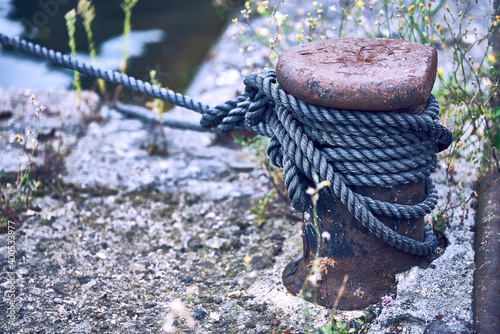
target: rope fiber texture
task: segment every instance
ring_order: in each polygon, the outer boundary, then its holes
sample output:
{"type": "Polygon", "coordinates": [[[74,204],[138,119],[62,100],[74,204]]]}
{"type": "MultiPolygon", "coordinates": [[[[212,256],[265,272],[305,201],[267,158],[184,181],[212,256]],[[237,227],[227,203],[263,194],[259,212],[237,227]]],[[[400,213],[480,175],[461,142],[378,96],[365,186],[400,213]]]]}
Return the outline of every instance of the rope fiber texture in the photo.
{"type": "Polygon", "coordinates": [[[83,74],[108,81],[194,111],[202,114],[201,125],[206,130],[215,129],[223,134],[243,128],[272,138],[266,150],[274,166],[283,168],[283,176],[293,207],[301,213],[313,208],[311,198],[306,193],[307,188],[317,180],[330,182],[327,190],[344,204],[351,213],[372,233],[398,249],[421,256],[426,256],[434,252],[437,246],[437,240],[428,224],[425,230],[425,240],[421,242],[399,234],[385,225],[374,215],[404,219],[418,218],[430,213],[437,203],[437,192],[429,176],[435,170],[437,162],[436,154],[450,146],[452,133],[438,121],[439,105],[434,95],[429,97],[425,111],[417,115],[407,113],[352,111],[331,109],[308,104],[285,92],[278,84],[273,70],[267,69],[247,76],[244,81],[246,91],[240,96],[212,108],[189,97],[133,78],[121,73],[96,67],[29,42],[10,37],[0,33],[0,43],[13,49],[51,62],[62,67],[78,71],[83,74]],[[421,203],[409,206],[378,201],[353,192],[349,186],[386,187],[417,182],[426,178],[426,199],[421,203]]]}

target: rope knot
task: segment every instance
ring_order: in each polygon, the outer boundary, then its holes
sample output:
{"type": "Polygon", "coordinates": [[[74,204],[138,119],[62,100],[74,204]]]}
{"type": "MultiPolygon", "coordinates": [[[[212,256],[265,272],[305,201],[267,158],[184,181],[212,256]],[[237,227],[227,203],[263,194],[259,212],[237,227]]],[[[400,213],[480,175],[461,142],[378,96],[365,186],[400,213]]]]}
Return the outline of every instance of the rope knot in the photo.
{"type": "Polygon", "coordinates": [[[217,128],[218,132],[222,134],[227,134],[237,128],[251,128],[263,124],[270,124],[274,118],[274,103],[262,90],[259,86],[259,82],[265,81],[275,84],[276,80],[275,72],[269,69],[265,69],[258,73],[253,73],[246,76],[244,80],[245,88],[244,94],[234,99],[225,102],[211,109],[204,113],[200,122],[202,127],[210,129],[217,128]]]}
{"type": "Polygon", "coordinates": [[[274,71],[269,69],[265,69],[260,72],[247,75],[244,80],[245,88],[245,93],[248,97],[249,103],[247,111],[245,115],[246,124],[249,126],[256,126],[260,123],[268,123],[273,119],[274,111],[274,102],[268,98],[266,94],[259,88],[258,82],[260,81],[267,80],[274,85],[276,82],[276,76],[274,71]]]}

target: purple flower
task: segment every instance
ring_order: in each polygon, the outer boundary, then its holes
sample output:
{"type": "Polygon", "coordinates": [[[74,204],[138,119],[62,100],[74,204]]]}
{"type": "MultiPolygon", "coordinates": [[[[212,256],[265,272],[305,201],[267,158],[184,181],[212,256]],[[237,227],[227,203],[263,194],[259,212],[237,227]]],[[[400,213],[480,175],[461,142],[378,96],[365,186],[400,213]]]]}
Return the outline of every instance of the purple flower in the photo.
{"type": "Polygon", "coordinates": [[[390,308],[394,306],[395,304],[395,303],[394,299],[390,296],[386,296],[388,295],[381,297],[382,303],[382,307],[386,308],[390,308]]]}

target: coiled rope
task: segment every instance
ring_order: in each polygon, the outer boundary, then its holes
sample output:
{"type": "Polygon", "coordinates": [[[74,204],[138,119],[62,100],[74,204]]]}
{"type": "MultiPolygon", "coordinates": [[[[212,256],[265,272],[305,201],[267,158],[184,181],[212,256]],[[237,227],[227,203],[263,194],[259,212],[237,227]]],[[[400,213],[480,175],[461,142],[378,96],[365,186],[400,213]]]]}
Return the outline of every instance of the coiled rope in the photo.
{"type": "Polygon", "coordinates": [[[202,114],[201,126],[206,129],[215,129],[224,134],[243,128],[271,138],[267,152],[273,164],[283,169],[283,176],[293,207],[300,212],[308,211],[313,205],[306,191],[313,180],[330,180],[328,191],[341,201],[354,216],[372,233],[394,247],[413,254],[425,256],[434,252],[437,241],[430,227],[426,225],[425,240],[421,242],[399,234],[382,223],[375,215],[405,219],[418,218],[430,213],[437,203],[437,193],[429,176],[436,168],[436,153],[445,149],[451,144],[452,134],[448,129],[439,123],[439,105],[434,95],[429,97],[425,111],[418,115],[392,112],[364,112],[329,109],[308,104],[287,93],[277,84],[274,71],[267,69],[255,74],[250,74],[244,79],[245,91],[241,96],[212,108],[189,97],[142,81],[118,72],[99,68],[29,42],[10,37],[0,33],[0,43],[13,49],[51,62],[62,67],[78,71],[83,74],[108,81],[194,111],[202,114]],[[387,187],[415,182],[426,178],[426,199],[421,203],[410,206],[381,202],[353,192],[348,186],[387,187]]]}

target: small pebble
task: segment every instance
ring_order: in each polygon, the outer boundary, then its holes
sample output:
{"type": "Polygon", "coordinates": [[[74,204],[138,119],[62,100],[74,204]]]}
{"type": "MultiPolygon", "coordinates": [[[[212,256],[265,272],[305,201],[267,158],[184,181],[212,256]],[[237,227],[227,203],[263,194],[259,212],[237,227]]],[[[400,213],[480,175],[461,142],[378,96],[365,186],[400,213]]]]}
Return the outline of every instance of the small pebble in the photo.
{"type": "Polygon", "coordinates": [[[221,327],[228,327],[232,324],[228,321],[225,321],[221,323],[220,326],[221,327]]]}
{"type": "Polygon", "coordinates": [[[254,310],[258,312],[263,312],[267,310],[267,305],[263,304],[257,304],[254,306],[254,310]]]}
{"type": "Polygon", "coordinates": [[[245,326],[247,328],[256,328],[256,323],[252,321],[250,321],[246,323],[245,326]]]}
{"type": "Polygon", "coordinates": [[[241,297],[242,294],[240,290],[238,290],[233,292],[232,292],[228,294],[228,296],[233,298],[237,298],[241,297]]]}
{"type": "Polygon", "coordinates": [[[248,215],[244,218],[248,221],[253,221],[256,217],[257,219],[257,215],[255,214],[250,214],[248,215]]]}
{"type": "Polygon", "coordinates": [[[193,315],[193,317],[197,320],[201,320],[205,317],[207,316],[207,312],[206,312],[202,310],[196,310],[193,315]]]}
{"type": "Polygon", "coordinates": [[[98,252],[97,254],[96,252],[96,257],[97,257],[101,259],[107,259],[106,253],[105,255],[103,252],[98,252]]]}
{"type": "Polygon", "coordinates": [[[220,249],[223,244],[223,243],[227,241],[228,240],[220,238],[216,236],[205,241],[205,245],[208,247],[215,249],[220,249]]]}
{"type": "Polygon", "coordinates": [[[63,304],[63,301],[59,298],[54,298],[54,300],[53,301],[57,304],[63,304]]]}
{"type": "Polygon", "coordinates": [[[218,321],[220,320],[220,316],[219,314],[215,312],[211,312],[209,315],[210,319],[211,319],[217,322],[218,321]]]}
{"type": "Polygon", "coordinates": [[[272,254],[273,256],[277,256],[282,250],[282,247],[281,246],[276,244],[277,245],[273,245],[272,250],[272,254]]]}

